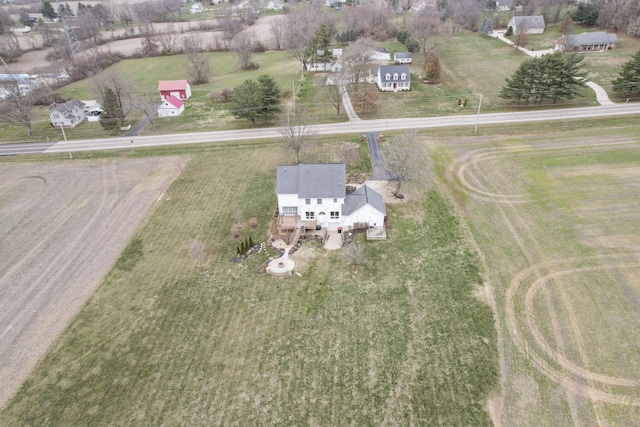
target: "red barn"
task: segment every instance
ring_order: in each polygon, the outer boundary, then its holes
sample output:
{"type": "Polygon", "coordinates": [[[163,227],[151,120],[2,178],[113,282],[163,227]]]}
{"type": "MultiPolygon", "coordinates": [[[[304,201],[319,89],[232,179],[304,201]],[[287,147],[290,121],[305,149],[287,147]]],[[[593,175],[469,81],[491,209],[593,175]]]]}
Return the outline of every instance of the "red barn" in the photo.
{"type": "Polygon", "coordinates": [[[161,99],[163,101],[172,95],[181,100],[187,100],[191,95],[191,90],[189,82],[186,80],[172,80],[170,81],[159,81],[158,89],[161,95],[161,99]]]}

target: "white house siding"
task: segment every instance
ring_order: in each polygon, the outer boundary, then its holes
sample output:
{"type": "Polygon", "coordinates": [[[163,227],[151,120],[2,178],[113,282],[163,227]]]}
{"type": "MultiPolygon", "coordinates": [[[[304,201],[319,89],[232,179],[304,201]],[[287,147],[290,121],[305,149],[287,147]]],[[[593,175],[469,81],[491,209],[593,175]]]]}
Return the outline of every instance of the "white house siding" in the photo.
{"type": "Polygon", "coordinates": [[[280,215],[284,215],[283,207],[298,207],[298,216],[300,211],[299,206],[299,200],[297,194],[278,194],[277,199],[278,197],[278,210],[280,215]]]}
{"type": "Polygon", "coordinates": [[[347,216],[343,217],[342,221],[343,227],[348,228],[352,228],[354,224],[359,223],[366,223],[370,226],[382,226],[384,223],[384,215],[379,211],[371,206],[367,204],[351,214],[347,216]]]}

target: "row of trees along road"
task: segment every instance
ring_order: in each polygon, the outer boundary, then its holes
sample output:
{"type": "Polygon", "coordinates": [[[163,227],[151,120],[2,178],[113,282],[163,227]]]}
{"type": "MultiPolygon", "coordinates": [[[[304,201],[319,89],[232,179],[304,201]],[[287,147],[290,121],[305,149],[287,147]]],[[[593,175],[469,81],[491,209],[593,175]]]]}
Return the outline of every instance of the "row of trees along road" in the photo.
{"type": "Polygon", "coordinates": [[[506,78],[506,83],[501,92],[500,97],[510,99],[519,104],[540,103],[547,99],[555,102],[563,98],[572,99],[579,95],[580,88],[585,86],[584,79],[586,75],[582,67],[583,56],[576,54],[563,55],[559,51],[552,54],[548,54],[523,62],[510,78],[506,78]]]}

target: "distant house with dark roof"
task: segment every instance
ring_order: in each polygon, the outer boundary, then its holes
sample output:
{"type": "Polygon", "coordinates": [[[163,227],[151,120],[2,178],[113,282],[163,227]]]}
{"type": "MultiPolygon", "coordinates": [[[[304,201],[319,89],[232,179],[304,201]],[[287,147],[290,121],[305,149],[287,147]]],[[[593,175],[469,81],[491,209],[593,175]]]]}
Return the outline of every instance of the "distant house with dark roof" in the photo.
{"type": "Polygon", "coordinates": [[[64,103],[52,103],[49,110],[49,115],[52,126],[56,127],[73,128],[86,119],[84,110],[85,103],[75,99],[64,103]]]}
{"type": "Polygon", "coordinates": [[[546,26],[545,25],[544,17],[540,15],[536,16],[515,16],[508,22],[507,27],[511,27],[515,35],[519,30],[523,28],[525,29],[526,34],[542,34],[544,31],[546,26]]]}
{"type": "Polygon", "coordinates": [[[617,48],[619,41],[615,34],[603,32],[585,32],[577,35],[564,35],[557,39],[555,43],[555,49],[562,51],[599,51],[617,48]]]}
{"type": "Polygon", "coordinates": [[[371,76],[374,80],[380,91],[406,91],[411,90],[411,80],[409,67],[406,65],[391,65],[387,66],[379,66],[375,72],[375,76],[371,76]]]}
{"type": "Polygon", "coordinates": [[[191,95],[191,88],[189,82],[186,80],[171,80],[169,81],[159,81],[158,88],[161,98],[161,100],[164,100],[170,96],[174,96],[180,100],[184,100],[188,99],[191,95]]]}
{"type": "Polygon", "coordinates": [[[375,227],[384,227],[386,212],[382,196],[364,184],[350,195],[346,193],[346,164],[338,163],[336,164],[303,164],[278,166],[276,180],[276,192],[278,204],[278,214],[277,227],[282,230],[289,230],[302,228],[311,229],[347,230],[358,226],[375,227]]]}
{"type": "Polygon", "coordinates": [[[397,64],[408,64],[412,63],[412,55],[414,55],[410,52],[397,52],[395,53],[394,54],[394,63],[397,64]]]}

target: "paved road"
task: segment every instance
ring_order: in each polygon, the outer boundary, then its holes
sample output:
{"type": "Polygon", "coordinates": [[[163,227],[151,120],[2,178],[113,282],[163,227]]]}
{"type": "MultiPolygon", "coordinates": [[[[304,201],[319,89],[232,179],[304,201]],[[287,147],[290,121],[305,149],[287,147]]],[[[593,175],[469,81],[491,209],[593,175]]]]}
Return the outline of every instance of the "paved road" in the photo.
{"type": "MultiPolygon", "coordinates": [[[[640,114],[640,104],[627,103],[621,104],[565,109],[529,111],[472,115],[422,118],[362,120],[331,124],[315,125],[309,127],[315,135],[323,135],[374,132],[394,130],[469,126],[471,133],[476,123],[480,126],[490,124],[511,124],[515,125],[528,122],[578,119],[640,114]]],[[[134,147],[159,146],[265,139],[277,139],[282,138],[277,127],[255,129],[146,136],[134,137],[134,147]]],[[[83,151],[117,149],[132,149],[131,138],[118,137],[110,138],[69,141],[69,150],[74,151],[83,151]]],[[[67,146],[64,141],[51,145],[38,145],[37,152],[62,153],[67,151],[67,146]]],[[[0,145],[0,155],[20,154],[26,148],[11,148],[17,144],[0,145]]],[[[29,148],[36,144],[28,144],[30,153],[34,151],[29,148]]]]}

